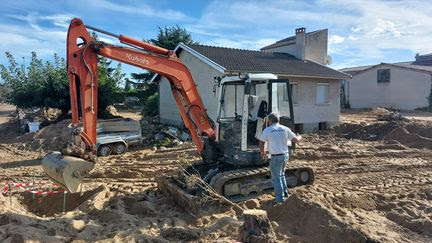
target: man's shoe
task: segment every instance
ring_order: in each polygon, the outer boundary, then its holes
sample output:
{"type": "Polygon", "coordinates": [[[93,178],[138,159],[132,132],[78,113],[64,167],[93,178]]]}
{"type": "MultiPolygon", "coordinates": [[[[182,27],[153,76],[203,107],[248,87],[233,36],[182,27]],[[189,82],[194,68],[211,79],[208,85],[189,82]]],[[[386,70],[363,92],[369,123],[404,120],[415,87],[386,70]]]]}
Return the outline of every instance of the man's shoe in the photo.
{"type": "Polygon", "coordinates": [[[283,202],[278,202],[274,201],[272,204],[272,206],[277,206],[282,205],[283,202]]]}

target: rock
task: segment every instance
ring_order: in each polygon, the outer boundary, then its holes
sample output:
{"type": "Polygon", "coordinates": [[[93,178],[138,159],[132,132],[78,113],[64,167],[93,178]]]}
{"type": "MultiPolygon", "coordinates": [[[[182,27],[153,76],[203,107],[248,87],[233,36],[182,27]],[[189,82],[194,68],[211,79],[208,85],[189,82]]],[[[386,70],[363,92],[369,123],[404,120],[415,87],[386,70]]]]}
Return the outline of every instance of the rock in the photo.
{"type": "Polygon", "coordinates": [[[84,221],[82,220],[72,220],[71,223],[71,227],[75,230],[79,232],[80,232],[84,229],[86,225],[84,221]]]}
{"type": "Polygon", "coordinates": [[[277,242],[276,236],[270,221],[267,216],[267,212],[263,210],[245,210],[243,213],[244,219],[244,223],[239,231],[239,238],[241,242],[262,243],[277,242]]]}
{"type": "Polygon", "coordinates": [[[250,199],[252,200],[248,200],[245,202],[245,206],[249,209],[256,209],[260,208],[260,203],[258,199],[250,199]]]}
{"type": "Polygon", "coordinates": [[[108,105],[106,109],[107,113],[113,116],[119,116],[119,115],[115,107],[111,105],[108,105]]]}

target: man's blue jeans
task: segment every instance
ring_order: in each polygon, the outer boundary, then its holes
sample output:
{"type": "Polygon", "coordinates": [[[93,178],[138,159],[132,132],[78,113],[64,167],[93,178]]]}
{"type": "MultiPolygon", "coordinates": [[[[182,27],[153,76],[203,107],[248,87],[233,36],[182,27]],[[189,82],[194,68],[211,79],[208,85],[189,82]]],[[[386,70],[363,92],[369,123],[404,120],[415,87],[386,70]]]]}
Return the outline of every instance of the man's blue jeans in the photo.
{"type": "Polygon", "coordinates": [[[284,173],[286,164],[288,161],[288,156],[286,153],[285,155],[273,156],[271,157],[270,166],[271,175],[272,183],[274,188],[275,196],[275,201],[278,202],[283,202],[284,194],[288,194],[288,190],[284,173]]]}

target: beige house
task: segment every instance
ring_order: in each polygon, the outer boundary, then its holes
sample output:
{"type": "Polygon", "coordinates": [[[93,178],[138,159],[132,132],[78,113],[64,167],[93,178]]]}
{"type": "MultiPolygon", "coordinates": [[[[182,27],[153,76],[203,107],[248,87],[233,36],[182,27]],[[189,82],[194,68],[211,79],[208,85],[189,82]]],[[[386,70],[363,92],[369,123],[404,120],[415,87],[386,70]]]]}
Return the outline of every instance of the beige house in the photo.
{"type": "MultiPolygon", "coordinates": [[[[314,44],[315,52],[308,51],[306,43],[308,33],[302,28],[296,30],[296,36],[289,38],[290,42],[278,43],[262,48],[263,51],[246,50],[200,45],[187,45],[180,43],[175,50],[178,56],[189,69],[194,79],[210,118],[216,121],[218,102],[218,95],[214,88],[216,78],[228,75],[235,75],[249,73],[273,73],[280,79],[290,79],[294,108],[294,121],[296,125],[296,130],[300,132],[309,132],[330,126],[338,123],[340,110],[339,102],[339,84],[341,79],[347,79],[349,75],[330,68],[324,65],[327,59],[327,39],[321,41],[321,49],[314,44]],[[308,60],[308,54],[312,60],[308,60]],[[318,56],[320,50],[322,55],[318,56]]],[[[175,124],[181,124],[182,122],[172,94],[169,82],[162,77],[159,84],[159,118],[162,123],[175,124]]],[[[327,37],[327,29],[321,32],[327,37]]]]}
{"type": "Polygon", "coordinates": [[[427,55],[417,55],[415,61],[394,63],[381,63],[376,65],[353,67],[339,70],[351,74],[352,78],[347,80],[343,92],[345,96],[347,104],[352,108],[369,108],[381,106],[394,108],[404,110],[413,110],[430,106],[429,100],[432,90],[432,54],[427,55]]]}

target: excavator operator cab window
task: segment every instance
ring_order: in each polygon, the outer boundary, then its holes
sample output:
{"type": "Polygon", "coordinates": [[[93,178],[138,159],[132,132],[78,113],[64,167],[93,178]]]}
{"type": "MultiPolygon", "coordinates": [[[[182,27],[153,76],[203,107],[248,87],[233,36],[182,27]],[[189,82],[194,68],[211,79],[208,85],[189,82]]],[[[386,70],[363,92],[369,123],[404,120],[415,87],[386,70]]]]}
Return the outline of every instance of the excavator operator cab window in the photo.
{"type": "MultiPolygon", "coordinates": [[[[270,108],[269,112],[275,112],[279,113],[280,117],[280,124],[284,125],[290,128],[291,130],[295,130],[294,120],[293,105],[292,101],[291,88],[289,80],[271,80],[269,83],[269,96],[271,97],[270,101],[270,108]]],[[[289,143],[290,148],[292,148],[290,141],[289,143]]]]}
{"type": "Polygon", "coordinates": [[[226,82],[222,84],[221,89],[219,112],[217,120],[218,124],[218,138],[222,147],[227,150],[232,149],[236,150],[240,149],[241,137],[241,123],[243,110],[244,82],[239,81],[231,82],[226,82]]]}
{"type": "Polygon", "coordinates": [[[292,100],[290,86],[288,80],[273,80],[269,82],[269,88],[270,86],[269,93],[271,106],[269,112],[277,112],[282,117],[287,120],[292,120],[293,118],[292,113],[293,115],[292,100]]]}

